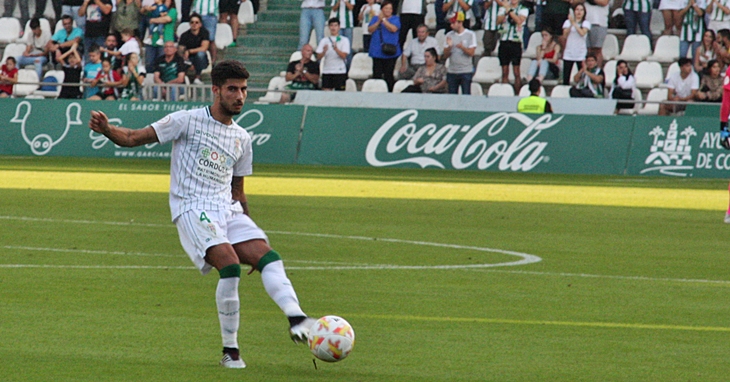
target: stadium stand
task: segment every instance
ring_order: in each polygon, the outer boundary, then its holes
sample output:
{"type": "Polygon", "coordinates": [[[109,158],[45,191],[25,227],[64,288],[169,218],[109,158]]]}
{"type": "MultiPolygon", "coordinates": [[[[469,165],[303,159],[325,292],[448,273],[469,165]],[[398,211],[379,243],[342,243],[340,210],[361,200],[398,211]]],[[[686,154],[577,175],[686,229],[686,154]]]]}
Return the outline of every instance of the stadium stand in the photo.
{"type": "Polygon", "coordinates": [[[490,86],[487,95],[489,97],[511,97],[515,96],[514,87],[510,84],[499,83],[495,83],[490,86]]]}
{"type": "Polygon", "coordinates": [[[604,62],[607,60],[611,60],[615,58],[620,52],[618,38],[613,34],[607,34],[602,48],[602,53],[604,62]]]}
{"type": "Polygon", "coordinates": [[[366,53],[356,53],[353,57],[348,74],[348,78],[355,80],[366,80],[372,77],[373,73],[373,62],[371,57],[366,53]]]}
{"type": "Polygon", "coordinates": [[[678,36],[660,36],[656,42],[653,54],[647,57],[646,60],[651,61],[655,61],[663,63],[670,63],[679,60],[679,50],[680,40],[678,36]]]}
{"type": "Polygon", "coordinates": [[[651,61],[641,61],[636,67],[634,73],[636,80],[636,86],[640,89],[650,89],[655,87],[662,83],[664,79],[661,65],[657,62],[651,61]]]}
{"type": "Polygon", "coordinates": [[[553,88],[551,92],[550,97],[555,98],[570,98],[570,96],[569,92],[571,87],[567,85],[558,85],[554,87],[553,88]]]}
{"type": "Polygon", "coordinates": [[[393,89],[393,93],[401,93],[403,89],[413,84],[413,80],[398,80],[394,85],[393,89]]]}
{"type": "MultiPolygon", "coordinates": [[[[650,90],[646,98],[647,101],[652,101],[656,102],[665,101],[668,95],[668,90],[665,88],[655,88],[650,90]]],[[[637,114],[642,115],[657,115],[660,107],[660,103],[646,103],[643,107],[637,110],[637,114]]]]}
{"type": "Polygon", "coordinates": [[[628,61],[636,61],[634,62],[642,61],[647,57],[652,54],[651,45],[649,39],[643,35],[635,35],[626,36],[620,56],[619,54],[615,59],[622,59],[628,61]]]}
{"type": "Polygon", "coordinates": [[[369,79],[364,82],[361,90],[362,92],[381,93],[388,93],[388,86],[386,81],[382,79],[369,79]]]}
{"type": "Polygon", "coordinates": [[[11,43],[15,42],[20,37],[21,29],[21,25],[19,20],[15,18],[3,17],[0,20],[0,43],[11,43]]]}
{"type": "Polygon", "coordinates": [[[499,59],[495,57],[486,56],[479,59],[472,81],[482,84],[488,84],[493,83],[501,79],[501,67],[499,63],[499,59]]]}
{"type": "Polygon", "coordinates": [[[14,85],[13,91],[13,95],[15,98],[19,98],[27,96],[31,94],[39,88],[37,84],[39,80],[38,76],[35,70],[31,69],[19,69],[18,74],[18,82],[20,83],[14,85]]]}

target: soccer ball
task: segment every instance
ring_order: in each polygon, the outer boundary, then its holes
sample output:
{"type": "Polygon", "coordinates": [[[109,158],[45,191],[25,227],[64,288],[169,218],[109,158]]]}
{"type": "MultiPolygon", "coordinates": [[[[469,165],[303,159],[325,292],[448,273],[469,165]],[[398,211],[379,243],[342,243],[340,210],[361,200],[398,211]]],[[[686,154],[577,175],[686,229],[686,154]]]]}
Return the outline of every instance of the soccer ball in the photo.
{"type": "Polygon", "coordinates": [[[314,356],[323,361],[330,362],[337,362],[342,360],[347,357],[354,347],[355,337],[354,331],[349,323],[341,317],[330,315],[319,318],[311,328],[308,338],[308,342],[310,349],[314,356]]]}

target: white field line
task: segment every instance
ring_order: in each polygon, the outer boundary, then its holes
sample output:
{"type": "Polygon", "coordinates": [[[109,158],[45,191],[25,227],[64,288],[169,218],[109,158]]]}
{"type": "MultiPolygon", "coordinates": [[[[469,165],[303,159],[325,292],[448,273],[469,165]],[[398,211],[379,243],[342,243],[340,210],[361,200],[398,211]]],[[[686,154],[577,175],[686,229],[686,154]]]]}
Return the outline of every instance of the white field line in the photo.
{"type": "MultiPolygon", "coordinates": [[[[267,231],[272,234],[293,235],[326,238],[357,240],[363,241],[395,243],[446,248],[453,249],[497,253],[518,257],[522,259],[510,262],[459,265],[409,266],[384,264],[380,265],[353,265],[298,267],[288,267],[288,269],[324,270],[379,269],[456,269],[485,268],[509,266],[516,266],[539,262],[543,259],[534,255],[519,252],[483,247],[469,246],[397,239],[327,234],[280,231],[267,231]]],[[[31,221],[57,223],[128,226],[161,227],[172,227],[172,224],[164,224],[125,222],[116,222],[81,220],[23,217],[10,216],[0,216],[0,219],[9,220],[31,221]]]]}

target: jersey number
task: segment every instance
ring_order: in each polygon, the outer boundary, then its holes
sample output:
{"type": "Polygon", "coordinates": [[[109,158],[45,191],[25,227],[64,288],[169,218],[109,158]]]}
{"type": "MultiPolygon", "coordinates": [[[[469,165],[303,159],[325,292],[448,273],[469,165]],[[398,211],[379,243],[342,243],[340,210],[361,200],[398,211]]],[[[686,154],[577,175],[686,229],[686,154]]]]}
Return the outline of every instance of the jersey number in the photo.
{"type": "Polygon", "coordinates": [[[205,222],[211,223],[210,219],[207,216],[205,212],[202,212],[199,219],[202,223],[202,221],[207,221],[205,222]]]}

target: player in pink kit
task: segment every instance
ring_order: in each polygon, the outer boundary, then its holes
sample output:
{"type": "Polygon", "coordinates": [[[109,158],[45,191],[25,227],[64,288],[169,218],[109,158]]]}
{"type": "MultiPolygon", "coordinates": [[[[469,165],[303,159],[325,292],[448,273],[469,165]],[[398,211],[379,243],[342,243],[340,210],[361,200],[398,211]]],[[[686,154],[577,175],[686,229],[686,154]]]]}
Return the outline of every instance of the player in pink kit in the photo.
{"type": "MultiPolygon", "coordinates": [[[[724,148],[730,150],[730,130],[728,130],[728,118],[730,114],[730,66],[725,75],[723,89],[723,94],[720,114],[721,144],[724,148]]],[[[730,206],[729,204],[724,221],[726,223],[730,223],[730,206]]],[[[730,190],[730,184],[728,188],[730,190]]]]}

